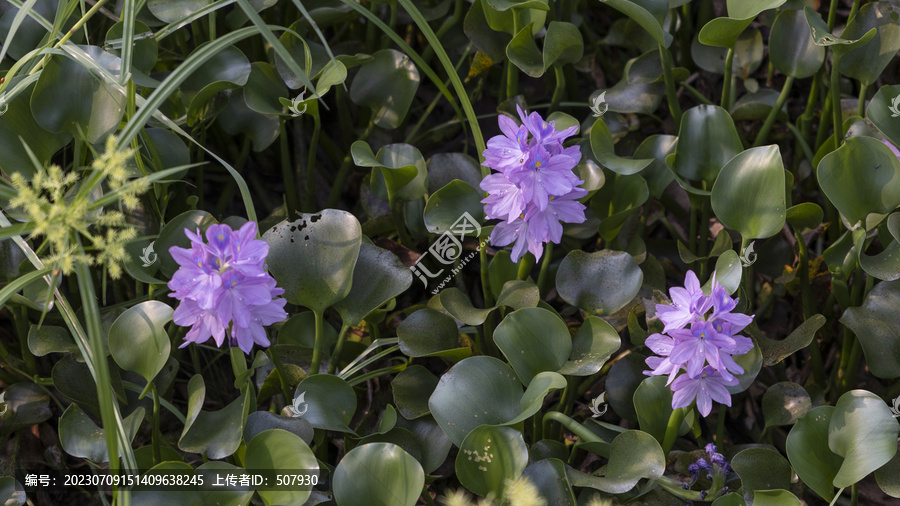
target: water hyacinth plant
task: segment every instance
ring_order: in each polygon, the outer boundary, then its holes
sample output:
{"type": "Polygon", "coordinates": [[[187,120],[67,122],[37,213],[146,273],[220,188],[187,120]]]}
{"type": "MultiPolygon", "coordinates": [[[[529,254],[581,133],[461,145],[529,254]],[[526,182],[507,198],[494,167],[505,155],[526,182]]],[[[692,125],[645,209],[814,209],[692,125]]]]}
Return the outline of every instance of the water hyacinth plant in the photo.
{"type": "Polygon", "coordinates": [[[582,506],[707,504],[713,506],[888,505],[900,502],[900,151],[900,8],[894,1],[676,0],[228,0],[208,2],[189,0],[9,0],[0,6],[0,503],[14,505],[582,506]]]}

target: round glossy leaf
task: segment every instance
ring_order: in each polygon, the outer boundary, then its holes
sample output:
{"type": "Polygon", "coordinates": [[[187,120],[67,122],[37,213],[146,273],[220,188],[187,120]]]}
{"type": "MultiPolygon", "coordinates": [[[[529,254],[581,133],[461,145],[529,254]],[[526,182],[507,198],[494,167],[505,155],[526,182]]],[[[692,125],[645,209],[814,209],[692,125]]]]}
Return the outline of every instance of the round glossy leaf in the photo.
{"type": "Polygon", "coordinates": [[[420,444],[422,455],[420,461],[426,474],[431,474],[444,463],[451,449],[453,444],[431,416],[427,415],[413,420],[408,420],[402,416],[397,418],[395,428],[403,428],[411,432],[420,444]]]}
{"type": "Polygon", "coordinates": [[[688,180],[703,181],[711,185],[727,162],[744,149],[732,119],[724,108],[710,105],[701,105],[685,111],[682,117],[679,136],[672,167],[677,174],[688,180]]]}
{"type": "Polygon", "coordinates": [[[819,205],[811,202],[800,203],[789,208],[786,213],[786,220],[793,228],[797,229],[808,228],[812,229],[818,226],[822,221],[825,213],[819,205]]]}
{"type": "Polygon", "coordinates": [[[766,428],[792,424],[812,408],[812,404],[809,394],[801,385],[792,382],[787,381],[777,383],[768,388],[762,398],[762,406],[766,428]]]}
{"type": "Polygon", "coordinates": [[[334,304],[334,308],[341,316],[344,325],[357,325],[361,323],[365,316],[393,298],[404,292],[412,284],[412,274],[409,268],[405,266],[395,254],[388,250],[366,243],[361,243],[357,260],[354,268],[351,289],[345,298],[334,304]]]}
{"type": "MultiPolygon", "coordinates": [[[[276,428],[263,431],[249,440],[244,457],[244,466],[248,469],[287,470],[303,470],[309,474],[317,474],[319,465],[313,452],[305,442],[295,434],[281,429],[276,428]]],[[[291,490],[259,490],[258,492],[265,505],[284,504],[302,504],[309,498],[311,490],[301,490],[307,487],[297,487],[291,490]]]]}
{"type": "Polygon", "coordinates": [[[763,365],[762,354],[758,346],[754,346],[750,351],[744,354],[733,357],[736,363],[744,369],[744,373],[734,375],[739,381],[738,385],[725,387],[733,395],[745,391],[755,380],[763,365]]]}
{"type": "Polygon", "coordinates": [[[533,78],[537,78],[542,76],[545,69],[541,52],[538,48],[533,36],[533,24],[529,24],[520,30],[509,43],[506,48],[506,53],[507,57],[516,67],[529,76],[533,78]]]}
{"type": "Polygon", "coordinates": [[[36,122],[44,129],[51,132],[67,132],[73,135],[84,135],[89,142],[96,143],[118,127],[125,111],[125,96],[117,91],[110,85],[94,76],[89,68],[71,58],[53,55],[46,63],[32,92],[31,99],[32,113],[36,122]],[[71,98],[79,97],[78,101],[71,98]]]}
{"type": "Polygon", "coordinates": [[[399,325],[396,332],[399,339],[400,350],[409,357],[418,357],[452,349],[457,347],[459,332],[453,318],[431,308],[424,308],[413,313],[399,325]]]}
{"type": "Polygon", "coordinates": [[[803,13],[797,10],[785,9],[779,13],[775,19],[769,38],[770,53],[770,60],[776,69],[786,75],[800,79],[810,77],[815,74],[822,65],[825,58],[825,48],[814,43],[810,35],[810,28],[803,13]]]}
{"type": "Polygon", "coordinates": [[[409,420],[415,419],[429,414],[428,401],[439,381],[438,377],[421,365],[413,365],[400,372],[391,382],[391,387],[393,398],[398,410],[403,417],[409,420]]]}
{"type": "Polygon", "coordinates": [[[455,445],[460,445],[472,429],[485,424],[496,425],[503,424],[520,414],[520,406],[519,402],[523,395],[523,389],[512,368],[500,360],[486,356],[476,356],[462,360],[441,376],[440,380],[428,402],[430,411],[441,428],[455,445]]]}
{"type": "Polygon", "coordinates": [[[603,250],[592,253],[586,253],[580,250],[574,250],[564,258],[557,273],[556,284],[560,297],[568,303],[581,308],[589,314],[610,315],[627,305],[637,294],[643,281],[643,273],[629,253],[603,250]]]}
{"type": "Polygon", "coordinates": [[[801,506],[804,504],[793,494],[786,490],[755,490],[753,493],[753,500],[752,504],[755,506],[801,506]]]}
{"type": "MultiPolygon", "coordinates": [[[[67,454],[75,457],[86,458],[96,463],[109,462],[108,452],[104,435],[105,428],[98,427],[81,409],[77,404],[73,403],[68,407],[59,420],[59,437],[61,445],[67,454]]],[[[130,445],[144,417],[145,412],[142,406],[138,408],[122,421],[129,438],[128,442],[119,441],[120,455],[122,455],[122,443],[130,445]]]]}
{"type": "Polygon", "coordinates": [[[306,420],[301,417],[290,417],[282,416],[266,411],[261,410],[250,413],[248,417],[244,428],[243,437],[245,442],[251,441],[255,436],[264,431],[272,429],[281,429],[291,433],[299,437],[307,444],[311,442],[314,436],[314,429],[306,420]]]}
{"type": "Polygon", "coordinates": [[[641,430],[650,434],[658,441],[662,442],[665,437],[668,421],[673,411],[672,404],[673,392],[666,384],[667,376],[655,376],[644,379],[634,392],[633,399],[634,407],[641,430]]]}
{"type": "Polygon", "coordinates": [[[735,472],[740,476],[745,496],[756,490],[790,489],[792,471],[789,462],[779,453],[771,449],[759,447],[745,449],[739,452],[732,458],[731,465],[735,472]]]}
{"type": "Polygon", "coordinates": [[[361,65],[359,70],[350,87],[350,99],[358,105],[372,108],[374,125],[390,130],[398,127],[404,120],[417,90],[420,79],[418,71],[408,56],[393,49],[384,49],[373,53],[373,59],[361,65]]]}
{"type": "MultiPolygon", "coordinates": [[[[742,276],[742,263],[737,253],[730,249],[725,251],[717,258],[715,268],[716,279],[717,283],[724,287],[729,295],[733,294],[738,290],[742,276]]],[[[704,287],[711,284],[711,278],[704,287]]]]}
{"type": "Polygon", "coordinates": [[[897,443],[900,426],[887,405],[882,399],[870,392],[863,390],[853,390],[844,394],[839,398],[829,424],[828,443],[830,451],[845,458],[833,481],[834,487],[843,488],[856,483],[891,460],[897,452],[897,443]]]}
{"type": "Polygon", "coordinates": [[[78,353],[78,347],[66,328],[57,326],[47,325],[38,326],[33,324],[29,329],[28,338],[28,347],[30,352],[38,357],[47,355],[50,353],[78,353]]]}
{"type": "Polygon", "coordinates": [[[889,2],[883,1],[866,3],[858,11],[841,34],[842,38],[855,39],[863,37],[869,30],[878,29],[871,40],[862,47],[851,49],[840,58],[840,73],[858,80],[863,84],[868,86],[876,81],[900,48],[900,15],[889,2]]]}
{"type": "Polygon", "coordinates": [[[233,135],[244,134],[252,141],[253,150],[257,152],[261,151],[273,143],[280,133],[280,121],[277,115],[260,113],[249,108],[244,100],[243,91],[232,93],[229,97],[225,106],[218,118],[218,123],[226,133],[233,135]]]}
{"type": "Polygon", "coordinates": [[[594,316],[588,316],[572,339],[572,349],[568,360],[564,366],[558,370],[559,373],[570,376],[588,376],[599,372],[610,356],[620,348],[621,344],[620,336],[611,325],[601,318],[594,316]]]}
{"type": "Polygon", "coordinates": [[[580,472],[572,468],[567,469],[570,480],[573,486],[594,488],[608,493],[617,494],[628,492],[643,478],[655,480],[662,476],[665,470],[665,456],[660,445],[652,435],[638,430],[628,430],[615,437],[610,446],[609,457],[605,476],[595,476],[580,472]]]}
{"type": "Polygon", "coordinates": [[[834,496],[833,481],[841,466],[843,458],[829,450],[828,443],[828,428],[835,408],[831,406],[820,406],[810,410],[797,421],[791,429],[786,440],[785,446],[787,455],[793,468],[802,481],[814,491],[827,501],[831,501],[834,496]]]}
{"type": "Polygon", "coordinates": [[[850,224],[865,223],[869,213],[887,214],[900,204],[900,161],[885,144],[871,137],[854,137],[846,140],[843,146],[825,156],[818,165],[817,178],[820,186],[827,197],[850,224]]]}
{"type": "Polygon", "coordinates": [[[185,234],[185,228],[196,233],[198,229],[202,235],[210,225],[216,224],[216,220],[208,212],[196,210],[183,212],[171,220],[162,228],[153,248],[158,256],[161,270],[165,276],[171,277],[179,267],[169,252],[169,248],[173,246],[184,248],[190,248],[191,242],[185,234]]]}
{"type": "Polygon", "coordinates": [[[726,48],[730,48],[734,46],[739,36],[750,24],[753,20],[755,16],[745,19],[737,19],[729,17],[721,17],[715,18],[706,23],[701,29],[698,36],[699,41],[705,45],[726,48]]]}
{"type": "MultiPolygon", "coordinates": [[[[203,492],[201,496],[203,501],[203,506],[243,506],[249,503],[249,502],[255,491],[227,490],[223,490],[203,492]]],[[[209,461],[197,467],[197,471],[216,470],[217,473],[240,472],[241,468],[227,462],[221,461],[209,461]]],[[[167,503],[172,500],[167,497],[163,500],[167,503]]],[[[164,502],[158,500],[153,504],[159,504],[164,502]]],[[[166,494],[167,492],[161,490],[160,494],[166,494]]],[[[179,502],[179,504],[189,504],[186,502],[179,502]]],[[[153,506],[151,503],[147,506],[153,506]]]]}
{"type": "Polygon", "coordinates": [[[640,174],[646,182],[651,196],[658,199],[674,178],[671,172],[665,163],[666,157],[674,152],[677,142],[677,137],[670,135],[651,135],[643,140],[636,150],[634,156],[639,159],[653,158],[653,160],[640,174]]]}
{"type": "Polygon", "coordinates": [[[608,127],[602,118],[597,118],[590,130],[590,138],[591,148],[594,156],[600,164],[616,173],[626,175],[634,174],[640,172],[653,162],[653,159],[636,159],[620,157],[615,154],[613,137],[608,127]]]}
{"type": "Polygon", "coordinates": [[[547,371],[538,374],[532,379],[527,388],[519,403],[521,411],[517,417],[507,421],[504,425],[514,425],[525,420],[541,410],[545,397],[553,390],[559,390],[567,387],[567,381],[563,376],[555,372],[547,371]]]}
{"type": "Polygon", "coordinates": [[[508,480],[515,480],[525,469],[528,464],[528,449],[520,431],[507,427],[483,425],[470,432],[460,446],[455,463],[456,475],[460,482],[467,490],[482,496],[492,493],[498,498],[504,497],[508,480]]]}
{"type": "Polygon", "coordinates": [[[557,458],[548,458],[537,460],[526,468],[519,479],[528,479],[537,489],[541,498],[545,500],[547,504],[551,504],[555,506],[576,506],[577,504],[572,487],[568,480],[564,460],[557,458]]]}
{"type": "Polygon", "coordinates": [[[547,29],[543,45],[543,65],[545,70],[555,63],[576,63],[582,59],[583,53],[583,41],[581,33],[575,25],[571,23],[558,21],[551,21],[547,29]]]}
{"type": "MultiPolygon", "coordinates": [[[[290,317],[281,327],[278,332],[278,344],[296,344],[311,349],[315,348],[315,314],[311,311],[304,311],[290,317]]],[[[331,350],[338,338],[338,333],[336,329],[326,321],[324,327],[321,337],[322,341],[321,345],[323,350],[331,350]]]]}
{"type": "Polygon", "coordinates": [[[484,219],[484,208],[481,202],[482,194],[467,183],[459,180],[454,180],[432,194],[427,200],[423,216],[425,225],[429,232],[435,234],[442,234],[452,230],[453,225],[466,214],[472,217],[476,222],[481,223],[484,219]]]}
{"type": "Polygon", "coordinates": [[[167,362],[171,348],[170,341],[164,326],[172,319],[173,309],[168,305],[158,301],[146,301],[131,307],[118,317],[109,330],[109,346],[112,357],[122,369],[136,372],[149,382],[155,377],[167,362]]]}
{"type": "Polygon", "coordinates": [[[888,495],[895,498],[900,498],[900,452],[892,458],[892,461],[875,471],[875,478],[880,488],[888,495]]]}
{"type": "Polygon", "coordinates": [[[777,144],[749,149],[740,153],[725,164],[713,186],[711,196],[712,208],[718,218],[725,226],[737,230],[745,239],[756,238],[766,238],[776,234],[783,228],[785,217],[785,196],[784,169],[782,159],[777,144]]]}
{"type": "Polygon", "coordinates": [[[847,308],[839,320],[855,333],[862,346],[868,368],[875,377],[888,379],[900,376],[900,315],[897,310],[900,305],[900,280],[888,282],[884,281],[877,284],[867,295],[861,306],[847,308]]]}
{"type": "Polygon", "coordinates": [[[754,18],[765,10],[774,9],[785,3],[785,0],[727,0],[726,4],[728,16],[732,18],[739,19],[754,18]]]}
{"type": "Polygon", "coordinates": [[[637,421],[637,416],[633,400],[634,393],[643,380],[647,378],[643,371],[649,369],[645,362],[646,357],[636,353],[630,353],[615,362],[612,366],[606,380],[607,401],[614,412],[620,416],[629,420],[637,421]]]}
{"type": "Polygon", "coordinates": [[[460,180],[475,189],[479,188],[482,178],[481,172],[477,161],[465,153],[436,153],[427,160],[428,182],[428,193],[434,193],[455,180],[460,180]]]}
{"type": "Polygon", "coordinates": [[[523,384],[528,384],[535,375],[541,372],[558,370],[566,363],[572,348],[572,340],[567,327],[563,322],[548,310],[536,307],[520,309],[511,313],[504,318],[494,331],[493,338],[496,344],[504,354],[523,384]]]}
{"type": "MultiPolygon", "coordinates": [[[[0,117],[0,151],[3,155],[0,159],[0,168],[8,174],[21,173],[28,179],[34,172],[34,166],[24,145],[28,147],[41,164],[46,165],[54,154],[72,139],[71,134],[65,132],[61,133],[51,133],[44,129],[34,118],[29,101],[34,85],[30,85],[19,95],[6,102],[7,111],[0,117]]],[[[18,84],[22,77],[15,77],[10,80],[9,89],[18,84]]]]}
{"type": "Polygon", "coordinates": [[[390,144],[380,148],[376,156],[365,141],[355,141],[351,147],[351,154],[356,165],[363,167],[373,167],[371,178],[371,187],[375,193],[385,200],[397,199],[405,201],[413,201],[425,196],[428,185],[427,166],[419,150],[410,144],[390,144]]]}
{"type": "Polygon", "coordinates": [[[327,209],[319,213],[311,214],[301,214],[299,219],[292,222],[283,221],[264,233],[261,239],[270,245],[267,261],[270,272],[285,292],[284,296],[291,303],[307,307],[319,313],[347,296],[352,286],[352,279],[361,244],[361,226],[351,213],[334,209],[327,209]]]}
{"type": "MultiPolygon", "coordinates": [[[[241,50],[233,46],[229,46],[211,56],[184,81],[181,87],[183,91],[190,95],[198,92],[207,86],[215,82],[224,81],[240,86],[247,84],[252,68],[250,62],[241,50]]],[[[193,51],[198,51],[201,46],[193,51]]]]}
{"type": "Polygon", "coordinates": [[[900,145],[900,122],[897,121],[897,117],[900,116],[900,101],[895,97],[900,96],[900,85],[887,85],[881,87],[869,102],[866,111],[866,117],[895,145],[900,145]]]}
{"type": "MultiPolygon", "coordinates": [[[[158,44],[153,38],[148,37],[134,40],[133,59],[132,63],[134,68],[148,75],[156,63],[158,58],[158,44]]],[[[120,21],[112,26],[107,32],[105,38],[107,44],[111,44],[113,40],[117,40],[118,46],[121,46],[123,33],[123,22],[120,21]]],[[[134,28],[135,35],[151,32],[150,28],[144,23],[136,20],[134,28]]],[[[114,55],[119,56],[118,51],[114,55]]]]}
{"type": "Polygon", "coordinates": [[[357,404],[356,394],[348,383],[337,376],[322,374],[316,374],[306,378],[299,383],[294,395],[293,404],[301,409],[305,406],[306,410],[301,416],[315,428],[353,433],[352,429],[347,425],[351,420],[356,410],[357,404]],[[298,401],[302,395],[302,400],[298,401]]]}
{"type": "Polygon", "coordinates": [[[35,384],[27,382],[19,382],[8,386],[0,395],[0,412],[2,412],[2,431],[4,435],[16,430],[41,423],[49,419],[52,415],[49,405],[50,398],[45,391],[35,384]]]}
{"type": "Polygon", "coordinates": [[[212,412],[201,410],[205,394],[205,387],[200,380],[199,384],[193,379],[201,376],[195,374],[188,386],[189,399],[188,412],[190,416],[186,417],[188,421],[178,442],[178,446],[182,451],[206,455],[210,459],[221,459],[236,453],[241,443],[245,418],[245,414],[250,408],[249,403],[250,397],[246,392],[238,397],[222,409],[212,412]]]}
{"type": "MultiPolygon", "coordinates": [[[[779,95],[778,91],[766,88],[760,90],[755,93],[749,93],[740,97],[735,103],[731,110],[731,115],[734,121],[747,120],[761,120],[766,118],[776,104],[779,95]]],[[[780,120],[787,121],[788,119],[786,103],[776,117],[780,120]]]]}
{"type": "Polygon", "coordinates": [[[373,504],[389,504],[399,506],[414,506],[422,492],[425,478],[421,464],[413,457],[395,444],[379,442],[361,445],[347,453],[334,470],[333,485],[335,501],[338,506],[369,506],[373,504]]]}
{"type": "Polygon", "coordinates": [[[278,98],[288,96],[288,90],[284,83],[278,75],[272,65],[266,62],[253,62],[251,66],[251,71],[242,92],[246,105],[254,111],[265,114],[281,114],[284,110],[278,98]]]}
{"type": "Polygon", "coordinates": [[[612,7],[624,14],[639,25],[651,35],[657,42],[667,48],[672,43],[673,38],[662,26],[669,4],[668,0],[644,0],[640,1],[624,0],[605,0],[603,3],[612,7]]]}
{"type": "MultiPolygon", "coordinates": [[[[83,408],[92,414],[99,416],[100,412],[96,383],[86,363],[78,360],[75,355],[66,354],[54,364],[51,374],[55,388],[65,397],[77,403],[83,408]]],[[[110,365],[110,380],[118,398],[124,400],[125,396],[119,373],[119,369],[111,358],[107,358],[110,365]]]]}

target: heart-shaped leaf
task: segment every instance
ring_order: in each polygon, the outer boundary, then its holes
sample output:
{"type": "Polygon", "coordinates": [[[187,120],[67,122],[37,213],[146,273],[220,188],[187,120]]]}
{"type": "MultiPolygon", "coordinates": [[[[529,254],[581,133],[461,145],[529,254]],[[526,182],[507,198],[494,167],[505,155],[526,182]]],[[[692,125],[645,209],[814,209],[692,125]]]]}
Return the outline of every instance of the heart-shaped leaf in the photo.
{"type": "Polygon", "coordinates": [[[390,129],[397,128],[404,120],[418,88],[420,79],[418,70],[408,56],[394,49],[383,49],[372,54],[372,59],[361,65],[351,85],[349,95],[352,101],[358,105],[370,108],[373,112],[373,122],[381,128],[390,129]]]}
{"type": "Polygon", "coordinates": [[[493,339],[510,363],[523,384],[528,384],[536,374],[546,371],[556,371],[566,363],[572,348],[572,339],[564,322],[544,308],[524,308],[508,314],[495,329],[493,339]]]}
{"type": "Polygon", "coordinates": [[[766,428],[792,424],[812,408],[810,396],[802,386],[792,382],[787,381],[777,383],[768,388],[762,399],[762,406],[766,428]]]}
{"type": "Polygon", "coordinates": [[[715,182],[712,189],[711,199],[712,209],[724,225],[740,232],[744,239],[759,238],[766,238],[776,234],[783,228],[785,219],[785,196],[784,169],[782,159],[777,144],[749,149],[740,153],[726,163],[715,182]]]}
{"type": "Polygon", "coordinates": [[[636,430],[628,430],[615,437],[610,445],[609,458],[605,476],[595,476],[584,473],[571,468],[567,468],[567,474],[573,486],[580,487],[589,487],[609,493],[616,494],[628,492],[643,478],[656,481],[665,471],[665,456],[660,445],[654,437],[648,433],[636,430]]]}
{"type": "Polygon", "coordinates": [[[685,111],[682,117],[672,168],[677,175],[689,180],[707,182],[707,188],[711,186],[726,163],[744,149],[732,119],[724,108],[710,105],[701,105],[685,111]]]}
{"type": "MultiPolygon", "coordinates": [[[[278,428],[273,428],[261,432],[248,441],[246,451],[244,455],[244,464],[247,469],[272,470],[302,470],[309,475],[317,475],[319,465],[314,454],[307,444],[297,434],[278,428]]],[[[299,485],[290,490],[258,490],[260,497],[265,505],[286,504],[304,504],[309,497],[312,488],[309,484],[305,487],[299,485]]]]}
{"type": "Polygon", "coordinates": [[[302,380],[295,391],[293,405],[302,410],[307,409],[300,415],[315,428],[353,433],[352,429],[347,425],[351,420],[356,410],[357,404],[356,394],[348,383],[337,376],[322,374],[315,374],[302,380]]]}
{"type": "Polygon", "coordinates": [[[524,470],[528,464],[528,449],[520,431],[507,427],[484,425],[471,431],[462,442],[455,463],[456,476],[464,487],[473,493],[484,496],[493,493],[498,499],[503,497],[509,480],[515,480],[524,470]]]}
{"type": "MultiPolygon", "coordinates": [[[[107,448],[104,433],[105,428],[98,427],[81,409],[77,404],[73,403],[66,410],[59,419],[59,436],[61,444],[66,453],[72,456],[88,459],[98,464],[109,461],[107,448]]],[[[120,455],[122,455],[122,443],[130,445],[144,417],[145,411],[143,407],[139,407],[122,421],[124,428],[130,439],[126,442],[119,440],[120,455]]]]}
{"type": "Polygon", "coordinates": [[[841,466],[843,458],[829,450],[828,443],[828,428],[835,408],[831,406],[820,406],[810,410],[795,423],[788,435],[785,445],[787,455],[791,465],[803,482],[828,502],[832,500],[834,496],[833,481],[841,466]]]}
{"type": "Polygon", "coordinates": [[[559,373],[570,376],[587,376],[598,373],[610,356],[620,348],[621,344],[620,336],[608,322],[596,316],[588,316],[584,321],[578,331],[572,339],[572,350],[568,360],[564,366],[558,370],[559,373]]]}
{"type": "Polygon", "coordinates": [[[773,24],[769,39],[770,55],[771,62],[776,69],[786,75],[801,79],[810,77],[816,73],[823,63],[825,58],[825,48],[814,43],[811,37],[809,24],[801,11],[786,8],[777,15],[773,24]]]}
{"type": "Polygon", "coordinates": [[[400,350],[408,356],[413,357],[424,356],[452,349],[457,347],[459,332],[453,318],[431,308],[423,308],[413,313],[399,325],[396,332],[399,339],[400,350]]]}
{"type": "Polygon", "coordinates": [[[900,304],[900,280],[880,282],[870,291],[864,300],[862,306],[845,309],[840,321],[845,325],[857,336],[864,352],[868,368],[875,377],[888,379],[900,376],[900,349],[897,345],[900,341],[900,314],[896,311],[900,304]]]}
{"type": "Polygon", "coordinates": [[[319,213],[303,215],[293,222],[283,221],[264,233],[261,239],[268,243],[270,248],[267,260],[269,270],[280,286],[285,289],[285,298],[291,303],[307,307],[320,314],[328,307],[345,298],[351,289],[354,270],[360,250],[361,238],[361,226],[351,213],[334,209],[327,209],[319,213]]]}
{"type": "Polygon", "coordinates": [[[837,402],[829,424],[828,437],[828,445],[831,451],[844,458],[839,471],[833,480],[834,487],[843,488],[856,483],[891,460],[897,452],[897,443],[900,426],[883,400],[870,392],[863,390],[852,390],[842,395],[837,402]]]}
{"type": "Polygon", "coordinates": [[[118,317],[109,329],[109,346],[111,355],[122,369],[137,372],[148,382],[152,381],[165,365],[169,357],[171,347],[169,337],[165,330],[165,325],[172,319],[173,311],[171,307],[159,301],[146,301],[130,308],[118,317]]]}
{"type": "Polygon", "coordinates": [[[334,471],[333,486],[335,501],[342,506],[368,506],[374,504],[390,504],[400,506],[414,506],[422,492],[425,478],[422,466],[414,457],[395,444],[382,442],[376,442],[358,446],[346,454],[340,461],[334,471]]]}
{"type": "Polygon", "coordinates": [[[341,316],[344,325],[358,325],[366,315],[373,311],[394,297],[404,292],[412,284],[412,274],[409,268],[404,265],[396,255],[387,250],[368,243],[361,243],[357,260],[354,268],[351,289],[345,298],[334,304],[334,308],[341,316]]]}
{"type": "Polygon", "coordinates": [[[603,250],[592,253],[586,253],[580,250],[574,250],[564,258],[557,273],[556,284],[560,297],[568,303],[583,309],[589,314],[610,315],[627,305],[637,294],[643,281],[643,274],[631,255],[625,252],[617,252],[609,250],[603,250]]]}
{"type": "Polygon", "coordinates": [[[196,373],[190,380],[188,386],[188,408],[185,426],[178,443],[179,448],[183,451],[202,454],[212,459],[221,459],[233,454],[237,450],[241,443],[245,418],[250,406],[250,396],[247,390],[225,407],[217,411],[211,412],[201,410],[205,399],[205,384],[201,375],[196,373]]]}

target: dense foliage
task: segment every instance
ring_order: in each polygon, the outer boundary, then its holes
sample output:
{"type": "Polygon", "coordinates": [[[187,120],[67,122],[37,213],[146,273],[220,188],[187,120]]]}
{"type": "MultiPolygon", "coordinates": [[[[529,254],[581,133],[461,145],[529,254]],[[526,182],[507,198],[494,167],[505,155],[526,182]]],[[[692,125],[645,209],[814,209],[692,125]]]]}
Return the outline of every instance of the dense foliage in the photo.
{"type": "Polygon", "coordinates": [[[214,0],[6,0],[0,3],[0,392],[0,497],[8,504],[339,505],[722,505],[888,504],[900,497],[900,84],[900,2],[865,0],[214,0]],[[151,476],[181,476],[180,486],[110,486],[110,481],[48,484],[35,476],[151,476]],[[202,488],[197,481],[244,470],[292,475],[288,487],[234,482],[230,488],[202,488]]]}

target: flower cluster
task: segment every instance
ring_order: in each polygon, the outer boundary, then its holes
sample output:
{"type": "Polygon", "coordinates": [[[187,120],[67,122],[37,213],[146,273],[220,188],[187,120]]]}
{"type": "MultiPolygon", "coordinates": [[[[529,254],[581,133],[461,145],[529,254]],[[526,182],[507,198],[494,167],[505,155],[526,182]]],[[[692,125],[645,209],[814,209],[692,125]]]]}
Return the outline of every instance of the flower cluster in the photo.
{"type": "Polygon", "coordinates": [[[91,165],[92,173],[82,181],[78,172],[65,172],[57,165],[37,169],[29,181],[20,173],[13,173],[9,182],[15,192],[9,203],[9,207],[21,212],[31,228],[30,237],[44,237],[49,245],[51,254],[43,258],[44,263],[66,275],[72,273],[78,264],[96,265],[103,264],[112,279],[120,278],[127,258],[125,246],[137,236],[137,230],[126,223],[125,215],[121,211],[112,209],[108,200],[104,207],[90,190],[104,184],[111,190],[101,201],[111,196],[129,210],[139,206],[139,196],[150,187],[145,178],[129,179],[127,164],[133,153],[129,150],[117,151],[115,136],[108,136],[105,153],[96,157],[91,165]],[[76,241],[76,235],[81,235],[91,243],[94,254],[85,253],[76,241]],[[81,180],[84,184],[76,186],[81,180]]]}
{"type": "MultiPolygon", "coordinates": [[[[707,480],[714,481],[713,488],[722,490],[715,495],[722,495],[727,492],[727,487],[722,486],[727,479],[732,470],[730,465],[722,454],[717,453],[717,446],[713,443],[708,443],[704,449],[709,460],[702,458],[689,465],[688,470],[691,475],[691,481],[683,485],[684,490],[690,489],[699,478],[701,471],[707,471],[707,480]]],[[[700,493],[702,501],[706,498],[708,492],[705,490],[700,493]]]]}
{"type": "Polygon", "coordinates": [[[653,334],[647,338],[645,344],[658,355],[647,358],[646,363],[653,369],[644,373],[650,375],[669,375],[668,381],[674,394],[672,404],[673,408],[688,407],[695,399],[699,411],[704,418],[711,411],[712,401],[731,406],[731,398],[726,386],[738,385],[738,380],[733,374],[743,374],[743,370],[731,356],[746,354],[753,346],[753,342],[748,338],[736,335],[752,321],[753,316],[730,312],[737,306],[737,300],[731,298],[723,287],[717,283],[713,273],[711,295],[705,295],[694,272],[688,271],[684,288],[674,286],[670,291],[672,305],[656,304],[656,314],[664,324],[663,332],[653,334]],[[686,373],[678,376],[683,369],[686,373]]]}
{"type": "Polygon", "coordinates": [[[275,298],[284,292],[266,271],[265,261],[269,248],[267,243],[256,239],[257,224],[249,221],[236,232],[226,225],[211,225],[206,232],[207,245],[199,233],[185,232],[191,243],[190,249],[173,246],[168,251],[180,266],[167,285],[175,292],[169,295],[181,301],[173,316],[173,321],[178,325],[191,327],[181,348],[191,342],[202,343],[213,337],[218,347],[222,345],[226,330],[230,330],[230,346],[238,346],[248,355],[254,343],[270,346],[264,327],[283,320],[287,317],[284,298],[275,298]]]}
{"type": "Polygon", "coordinates": [[[502,246],[514,243],[511,257],[514,262],[519,260],[528,249],[537,260],[542,256],[544,242],[560,243],[562,235],[562,223],[583,223],[585,206],[576,200],[587,195],[587,191],[577,186],[584,183],[572,170],[581,160],[580,148],[576,146],[564,148],[562,142],[576,132],[576,126],[558,132],[553,121],[547,122],[535,111],[528,116],[517,106],[522,125],[503,115],[498,116],[499,125],[503,134],[490,139],[484,152],[484,165],[498,171],[485,177],[480,187],[490,195],[483,200],[487,218],[505,220],[494,228],[490,238],[493,245],[502,246]]]}

